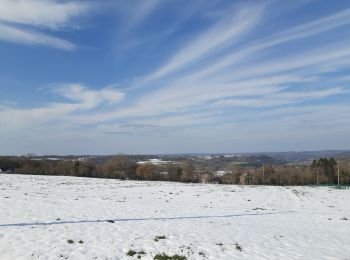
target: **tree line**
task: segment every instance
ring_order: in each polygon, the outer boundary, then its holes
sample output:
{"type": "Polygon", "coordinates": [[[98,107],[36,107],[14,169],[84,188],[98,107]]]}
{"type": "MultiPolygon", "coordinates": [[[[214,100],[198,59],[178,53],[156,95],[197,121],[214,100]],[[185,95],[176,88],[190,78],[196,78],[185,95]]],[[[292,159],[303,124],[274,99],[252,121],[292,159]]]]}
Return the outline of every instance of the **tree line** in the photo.
{"type": "Polygon", "coordinates": [[[139,180],[160,181],[189,182],[198,182],[232,184],[257,185],[330,185],[337,184],[338,180],[338,171],[340,176],[339,180],[342,185],[350,185],[350,161],[337,162],[332,158],[321,158],[312,162],[312,164],[304,166],[270,165],[264,165],[259,168],[235,165],[226,169],[222,175],[215,174],[212,170],[195,166],[192,160],[185,160],[175,163],[170,163],[158,165],[150,164],[138,164],[126,156],[115,156],[102,163],[96,163],[91,160],[59,160],[55,161],[49,160],[35,160],[25,157],[0,157],[0,169],[4,172],[21,174],[42,175],[55,175],[102,178],[139,180]]]}

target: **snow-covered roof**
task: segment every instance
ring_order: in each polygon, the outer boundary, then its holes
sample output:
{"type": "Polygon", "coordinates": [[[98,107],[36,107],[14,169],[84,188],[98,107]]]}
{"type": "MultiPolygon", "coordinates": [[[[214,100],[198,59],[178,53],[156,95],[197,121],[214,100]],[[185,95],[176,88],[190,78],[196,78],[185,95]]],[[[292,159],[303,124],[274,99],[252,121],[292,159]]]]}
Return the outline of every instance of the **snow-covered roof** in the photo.
{"type": "Polygon", "coordinates": [[[231,171],[227,170],[219,170],[213,173],[217,176],[222,176],[228,173],[231,173],[231,171]]]}
{"type": "Polygon", "coordinates": [[[148,164],[159,165],[171,163],[176,163],[172,161],[166,161],[159,159],[150,159],[146,161],[138,161],[137,164],[148,164]]]}

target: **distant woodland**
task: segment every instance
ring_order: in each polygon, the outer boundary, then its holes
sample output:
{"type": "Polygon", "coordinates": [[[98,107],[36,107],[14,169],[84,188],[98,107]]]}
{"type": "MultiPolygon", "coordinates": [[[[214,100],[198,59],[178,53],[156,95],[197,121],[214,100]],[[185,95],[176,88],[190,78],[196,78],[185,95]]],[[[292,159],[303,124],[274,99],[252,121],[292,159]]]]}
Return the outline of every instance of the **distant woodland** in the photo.
{"type": "Polygon", "coordinates": [[[140,180],[157,181],[191,182],[196,183],[200,182],[205,183],[235,184],[250,185],[334,185],[338,183],[338,174],[340,185],[350,185],[350,160],[345,160],[338,162],[332,158],[321,158],[312,162],[312,164],[300,166],[276,165],[265,164],[260,167],[246,167],[238,165],[232,166],[224,170],[222,174],[218,174],[209,169],[201,167],[195,166],[192,160],[185,159],[175,163],[168,163],[159,165],[155,165],[150,163],[138,164],[126,156],[115,156],[102,163],[97,163],[92,160],[34,160],[28,157],[0,157],[0,167],[2,174],[7,173],[38,175],[52,175],[85,177],[140,180]]]}

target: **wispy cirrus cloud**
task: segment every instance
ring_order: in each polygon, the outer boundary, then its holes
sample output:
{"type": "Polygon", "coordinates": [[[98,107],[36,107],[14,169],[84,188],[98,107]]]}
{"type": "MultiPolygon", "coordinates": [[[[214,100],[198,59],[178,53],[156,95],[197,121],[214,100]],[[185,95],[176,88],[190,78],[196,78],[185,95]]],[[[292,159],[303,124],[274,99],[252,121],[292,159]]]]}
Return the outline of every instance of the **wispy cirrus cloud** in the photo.
{"type": "Polygon", "coordinates": [[[132,8],[131,15],[128,17],[127,22],[124,27],[124,31],[125,29],[127,31],[132,29],[140,24],[146,20],[159,6],[165,2],[167,1],[165,0],[150,0],[148,1],[135,1],[137,2],[132,8]]]}
{"type": "Polygon", "coordinates": [[[78,24],[76,23],[76,19],[92,11],[92,6],[86,2],[78,1],[73,1],[39,0],[0,0],[0,40],[18,44],[33,45],[38,45],[69,51],[75,50],[78,46],[68,40],[48,34],[47,30],[53,31],[78,28],[78,24]]]}
{"type": "Polygon", "coordinates": [[[192,67],[190,63],[203,58],[220,48],[224,49],[249,33],[263,16],[264,6],[254,7],[249,5],[236,11],[235,15],[230,14],[228,18],[220,18],[214,25],[187,44],[173,55],[169,62],[146,78],[149,84],[154,84],[159,77],[164,77],[172,72],[190,67],[191,73],[185,71],[174,79],[170,78],[158,89],[149,91],[128,106],[102,112],[92,111],[92,115],[73,116],[74,120],[91,123],[98,123],[120,119],[156,116],[164,116],[168,114],[179,112],[190,113],[194,109],[213,109],[212,103],[230,107],[234,105],[252,107],[281,106],[313,99],[320,99],[345,93],[345,89],[329,87],[321,90],[314,90],[314,85],[319,81],[319,75],[324,72],[323,68],[324,64],[333,64],[336,70],[347,64],[342,62],[336,63],[350,56],[350,49],[347,41],[325,46],[321,45],[315,49],[284,57],[274,57],[262,62],[258,61],[239,66],[230,70],[216,71],[224,68],[228,65],[239,64],[243,62],[257,51],[262,51],[275,45],[303,38],[341,26],[347,23],[346,14],[350,11],[346,10],[312,22],[292,28],[252,44],[248,43],[248,47],[243,46],[218,57],[214,62],[210,61],[210,65],[204,69],[192,67]],[[304,84],[304,91],[292,91],[290,85],[304,84]],[[324,28],[325,23],[333,23],[329,27],[324,28]],[[231,57],[236,57],[233,64],[231,57]],[[300,72],[289,73],[296,70],[300,72]]]}
{"type": "Polygon", "coordinates": [[[26,25],[32,25],[32,26],[49,28],[55,30],[74,27],[74,19],[91,11],[92,6],[85,1],[68,1],[46,0],[0,0],[0,20],[4,22],[14,23],[26,25]]]}
{"type": "Polygon", "coordinates": [[[5,25],[0,23],[0,40],[18,44],[28,45],[32,45],[47,46],[54,48],[69,51],[74,51],[77,47],[75,44],[67,40],[62,39],[57,37],[51,36],[45,33],[40,32],[32,29],[22,29],[11,26],[5,25]]]}
{"type": "Polygon", "coordinates": [[[220,71],[244,61],[253,55],[266,51],[273,47],[295,41],[304,39],[336,29],[337,29],[350,23],[350,8],[349,8],[316,20],[308,22],[304,24],[287,29],[282,32],[260,39],[254,41],[232,52],[227,54],[223,57],[210,65],[189,75],[192,78],[201,78],[212,75],[220,71]]]}
{"type": "Polygon", "coordinates": [[[269,94],[265,94],[265,97],[240,99],[238,98],[231,98],[220,100],[212,104],[215,106],[246,107],[255,108],[269,107],[273,107],[298,103],[304,102],[308,100],[315,100],[329,97],[331,96],[350,93],[350,91],[345,88],[339,87],[329,89],[313,91],[291,92],[280,92],[269,94]]]}
{"type": "Polygon", "coordinates": [[[177,70],[186,68],[192,63],[204,58],[212,52],[217,51],[219,47],[230,45],[238,41],[253,27],[257,24],[262,16],[264,6],[248,6],[239,9],[221,20],[209,29],[199,35],[192,41],[179,50],[173,57],[171,57],[169,62],[165,64],[158,70],[146,77],[146,81],[155,80],[177,70]]]}
{"type": "MultiPolygon", "coordinates": [[[[149,18],[164,4],[168,2],[168,0],[150,0],[146,1],[138,0],[132,1],[109,1],[107,5],[112,13],[117,17],[118,23],[116,27],[119,36],[126,37],[131,34],[145,23],[146,23],[149,18]]],[[[134,41],[138,41],[138,39],[134,39],[134,41]]]]}
{"type": "Polygon", "coordinates": [[[0,107],[0,117],[5,121],[7,126],[25,127],[32,124],[36,125],[40,123],[56,121],[57,122],[63,120],[65,116],[71,115],[75,113],[80,113],[90,111],[99,107],[104,107],[117,104],[124,98],[125,94],[115,89],[109,87],[98,90],[91,90],[80,84],[66,84],[64,85],[60,85],[53,88],[53,92],[57,94],[60,97],[65,99],[65,101],[59,101],[47,103],[46,105],[27,109],[23,108],[10,107],[6,106],[0,107]]]}
{"type": "MultiPolygon", "coordinates": [[[[189,36],[185,27],[185,37],[172,46],[169,42],[168,35],[160,36],[153,49],[153,56],[164,54],[156,59],[150,72],[148,66],[154,60],[142,63],[145,42],[141,40],[140,54],[130,57],[139,61],[147,72],[144,76],[139,76],[140,71],[130,74],[138,79],[121,87],[123,91],[114,88],[102,87],[91,89],[79,84],[70,84],[55,87],[53,92],[55,101],[25,109],[15,105],[3,104],[0,108],[0,116],[5,125],[14,125],[20,129],[38,129],[43,132],[49,132],[53,123],[62,130],[61,137],[74,135],[93,140],[100,145],[99,140],[106,146],[113,144],[112,139],[128,150],[126,139],[134,144],[155,144],[160,147],[166,143],[178,148],[180,138],[185,139],[182,150],[171,150],[179,152],[189,151],[191,147],[196,147],[198,151],[210,143],[213,148],[230,143],[242,147],[248,143],[252,148],[254,143],[265,147],[279,136],[283,136],[278,141],[282,142],[290,136],[305,143],[309,138],[313,139],[312,132],[322,141],[329,129],[344,136],[345,129],[350,129],[349,119],[345,118],[350,108],[349,101],[350,38],[347,33],[339,33],[350,24],[350,8],[298,20],[274,25],[274,15],[295,17],[289,9],[276,6],[273,14],[271,5],[254,5],[244,2],[239,4],[232,3],[210,16],[202,14],[199,19],[195,32],[189,36]],[[164,138],[157,143],[156,138],[164,138]]],[[[163,1],[154,0],[140,3],[119,3],[115,5],[126,5],[128,10],[122,17],[130,17],[130,24],[125,24],[125,30],[138,40],[137,30],[141,28],[147,30],[143,23],[163,10],[163,1]]],[[[58,30],[75,27],[73,21],[77,13],[73,7],[71,14],[53,19],[51,24],[45,27],[49,30],[58,30]]],[[[27,23],[37,32],[41,32],[41,24],[32,18],[18,19],[12,21],[0,22],[0,28],[27,23]]],[[[182,21],[195,18],[182,17],[179,13],[179,19],[168,25],[170,29],[182,25],[182,21]]],[[[61,42],[61,49],[74,49],[70,42],[61,42]]],[[[291,149],[296,142],[291,141],[287,149],[291,149]]],[[[41,17],[38,21],[44,21],[46,17],[41,17]]],[[[125,69],[123,65],[118,74],[125,69]]],[[[121,44],[128,45],[129,40],[121,44]]],[[[195,15],[201,12],[190,12],[195,15]]],[[[167,21],[162,13],[161,18],[167,21]]]]}

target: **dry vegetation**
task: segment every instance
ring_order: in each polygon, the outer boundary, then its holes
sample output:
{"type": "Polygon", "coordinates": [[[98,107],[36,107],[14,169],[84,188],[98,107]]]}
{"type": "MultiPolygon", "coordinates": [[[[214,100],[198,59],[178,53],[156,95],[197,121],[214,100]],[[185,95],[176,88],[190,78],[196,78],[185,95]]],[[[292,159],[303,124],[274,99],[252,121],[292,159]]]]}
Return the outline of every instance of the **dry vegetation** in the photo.
{"type": "Polygon", "coordinates": [[[265,165],[259,168],[250,167],[234,166],[227,169],[227,173],[222,176],[218,176],[208,169],[195,167],[191,160],[184,160],[180,163],[170,163],[162,165],[146,164],[139,165],[125,156],[116,156],[105,162],[98,164],[90,160],[81,161],[75,160],[61,160],[57,161],[43,160],[39,161],[24,157],[11,158],[9,157],[0,157],[0,169],[9,173],[40,175],[56,175],[86,177],[141,180],[158,181],[197,182],[232,184],[259,185],[330,185],[337,184],[338,180],[338,169],[340,177],[340,183],[344,185],[350,185],[350,162],[346,160],[337,163],[334,159],[322,158],[307,166],[265,165]]]}

